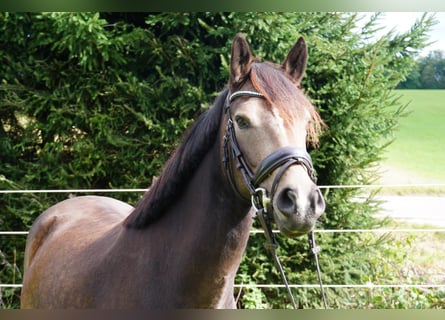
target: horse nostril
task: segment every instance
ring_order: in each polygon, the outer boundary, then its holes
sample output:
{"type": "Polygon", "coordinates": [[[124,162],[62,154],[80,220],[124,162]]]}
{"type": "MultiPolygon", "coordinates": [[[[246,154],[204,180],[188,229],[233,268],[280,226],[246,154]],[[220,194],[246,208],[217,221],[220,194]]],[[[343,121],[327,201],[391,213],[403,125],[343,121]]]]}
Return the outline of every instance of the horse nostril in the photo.
{"type": "Polygon", "coordinates": [[[317,188],[315,191],[314,196],[314,200],[315,212],[317,215],[321,215],[325,210],[326,206],[325,201],[320,189],[317,188]]]}
{"type": "Polygon", "coordinates": [[[297,211],[297,195],[292,189],[288,188],[286,188],[281,191],[278,196],[277,201],[277,207],[279,210],[281,212],[288,215],[295,214],[297,211]]]}

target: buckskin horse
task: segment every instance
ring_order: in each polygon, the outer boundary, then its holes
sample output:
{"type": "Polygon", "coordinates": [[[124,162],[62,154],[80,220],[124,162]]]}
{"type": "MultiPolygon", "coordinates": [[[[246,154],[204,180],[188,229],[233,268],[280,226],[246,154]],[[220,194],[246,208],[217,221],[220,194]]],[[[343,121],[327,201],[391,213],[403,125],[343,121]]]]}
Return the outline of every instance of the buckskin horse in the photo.
{"type": "Polygon", "coordinates": [[[253,219],[252,206],[262,206],[269,213],[282,234],[291,238],[309,233],[325,208],[324,198],[316,184],[312,162],[306,148],[309,142],[316,143],[318,132],[322,122],[318,113],[299,86],[307,65],[307,48],[303,38],[299,38],[281,65],[261,61],[253,55],[243,35],[236,35],[233,41],[228,87],[221,92],[210,109],[201,115],[184,136],[182,142],[172,154],[160,175],[135,207],[109,197],[83,196],[65,200],[52,206],[39,216],[32,226],[27,241],[25,256],[25,271],[20,306],[27,308],[234,308],[234,279],[247,243],[253,219]]]}

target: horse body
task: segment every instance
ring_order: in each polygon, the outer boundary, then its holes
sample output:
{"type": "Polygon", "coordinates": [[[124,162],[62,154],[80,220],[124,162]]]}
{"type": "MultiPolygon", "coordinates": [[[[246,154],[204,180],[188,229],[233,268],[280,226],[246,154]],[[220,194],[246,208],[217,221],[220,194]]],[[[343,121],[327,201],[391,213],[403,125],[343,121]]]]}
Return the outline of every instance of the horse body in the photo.
{"type": "Polygon", "coordinates": [[[35,222],[28,237],[25,255],[25,271],[22,292],[22,308],[235,308],[233,293],[234,279],[247,243],[252,222],[251,200],[273,219],[282,233],[290,238],[304,234],[312,229],[325,207],[323,198],[316,184],[311,159],[306,150],[306,135],[316,139],[315,128],[321,121],[315,109],[300,90],[300,82],[306,66],[307,52],[303,38],[298,40],[281,66],[255,61],[245,39],[238,35],[233,41],[229,85],[217,98],[213,106],[198,118],[167,162],[161,174],[135,207],[107,197],[88,196],[69,199],[55,205],[44,212],[35,222]]]}
{"type": "Polygon", "coordinates": [[[252,218],[246,205],[227,202],[228,197],[220,190],[221,176],[209,171],[219,171],[214,159],[209,156],[201,165],[209,170],[201,170],[190,182],[190,186],[164,216],[146,230],[126,227],[122,222],[134,208],[112,198],[89,196],[66,200],[52,207],[42,214],[33,226],[28,242],[35,244],[26,251],[26,272],[33,276],[25,278],[22,307],[47,308],[234,308],[233,289],[234,278],[248,239],[252,218]],[[213,197],[207,197],[209,188],[214,190],[213,197]],[[34,294],[43,289],[46,294],[34,294]],[[137,275],[128,271],[137,269],[137,275]],[[216,180],[207,179],[213,176],[216,180]]]}
{"type": "Polygon", "coordinates": [[[24,280],[22,296],[22,307],[32,307],[39,308],[89,306],[92,302],[89,288],[94,287],[94,282],[101,281],[97,278],[93,278],[95,269],[106,261],[107,253],[113,242],[109,243],[107,247],[96,250],[105,239],[118,238],[118,233],[114,232],[118,227],[119,222],[130,212],[132,207],[116,200],[110,198],[89,196],[70,199],[57,204],[44,212],[35,222],[28,237],[28,244],[25,253],[25,268],[27,275],[24,280]],[[94,255],[94,265],[91,264],[91,259],[94,255]],[[45,294],[34,294],[37,292],[45,292],[45,294]]]}

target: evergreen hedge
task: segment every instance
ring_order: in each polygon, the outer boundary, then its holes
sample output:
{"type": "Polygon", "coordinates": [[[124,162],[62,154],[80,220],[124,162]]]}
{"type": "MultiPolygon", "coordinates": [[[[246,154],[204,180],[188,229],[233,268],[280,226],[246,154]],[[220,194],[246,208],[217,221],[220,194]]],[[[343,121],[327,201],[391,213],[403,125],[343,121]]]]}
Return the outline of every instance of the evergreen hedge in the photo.
{"type": "MultiPolygon", "coordinates": [[[[358,15],[342,13],[0,13],[0,189],[144,188],[150,185],[184,131],[208,106],[227,81],[231,41],[238,31],[245,34],[255,54],[267,60],[281,62],[298,36],[304,35],[309,48],[309,65],[303,84],[328,127],[321,138],[320,148],[311,151],[321,185],[371,184],[377,177],[375,169],[403,108],[395,112],[393,107],[400,105],[392,89],[408,74],[418,51],[424,47],[432,18],[425,16],[405,34],[388,34],[376,40],[372,36],[376,33],[378,14],[358,30],[358,15]]],[[[371,240],[354,233],[324,234],[317,239],[322,248],[321,259],[325,283],[362,283],[382,276],[375,269],[377,252],[386,239],[371,240]]],[[[381,223],[371,216],[379,207],[372,195],[366,195],[365,201],[353,201],[362,191],[355,189],[325,189],[327,210],[318,227],[328,229],[374,228],[381,223]]],[[[64,194],[3,194],[0,198],[0,230],[26,230],[43,210],[68,196],[64,194]]],[[[305,239],[285,239],[279,236],[279,252],[290,283],[317,283],[312,259],[305,239]]],[[[270,258],[264,250],[262,235],[251,236],[237,279],[239,283],[281,283],[270,258]]],[[[24,238],[17,237],[0,237],[0,283],[21,283],[24,238]]],[[[239,307],[285,307],[289,302],[283,289],[244,289],[240,294],[239,307]]],[[[320,307],[321,303],[317,289],[293,290],[299,307],[320,307]]],[[[351,295],[343,291],[327,290],[331,307],[359,306],[358,302],[351,302],[351,295]]],[[[18,304],[18,290],[3,290],[3,302],[12,307],[18,304]]],[[[142,195],[120,193],[113,196],[134,205],[142,195]]]]}

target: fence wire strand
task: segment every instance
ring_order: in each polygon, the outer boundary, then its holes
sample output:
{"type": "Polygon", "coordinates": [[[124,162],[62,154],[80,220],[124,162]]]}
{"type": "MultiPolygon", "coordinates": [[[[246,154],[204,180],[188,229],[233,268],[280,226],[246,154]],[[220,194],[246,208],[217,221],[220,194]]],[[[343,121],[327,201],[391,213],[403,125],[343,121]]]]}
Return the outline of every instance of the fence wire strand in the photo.
{"type": "MultiPolygon", "coordinates": [[[[0,190],[0,194],[28,194],[51,193],[65,193],[69,194],[78,193],[121,193],[146,192],[148,188],[133,188],[131,189],[80,189],[26,190],[0,190]]],[[[392,288],[407,289],[412,288],[423,289],[445,288],[445,284],[382,284],[367,283],[363,284],[324,284],[324,288],[363,289],[375,289],[392,288]]],[[[398,229],[342,229],[313,230],[317,233],[389,233],[400,232],[406,233],[417,232],[421,233],[440,232],[445,232],[445,228],[414,229],[404,228],[398,229]]],[[[410,188],[415,187],[426,188],[445,187],[445,183],[431,183],[429,184],[396,184],[356,185],[339,185],[319,186],[320,189],[331,189],[350,188],[371,189],[398,188],[410,188]]],[[[235,284],[234,287],[239,288],[284,288],[284,284],[235,284]]],[[[0,236],[9,236],[28,235],[29,231],[0,231],[0,236]]],[[[288,284],[292,288],[319,288],[319,284],[288,284]]],[[[21,288],[22,284],[0,284],[0,288],[21,288]]],[[[252,229],[250,234],[257,234],[264,233],[264,230],[252,229]]],[[[278,233],[278,230],[273,230],[273,232],[278,233]]]]}

